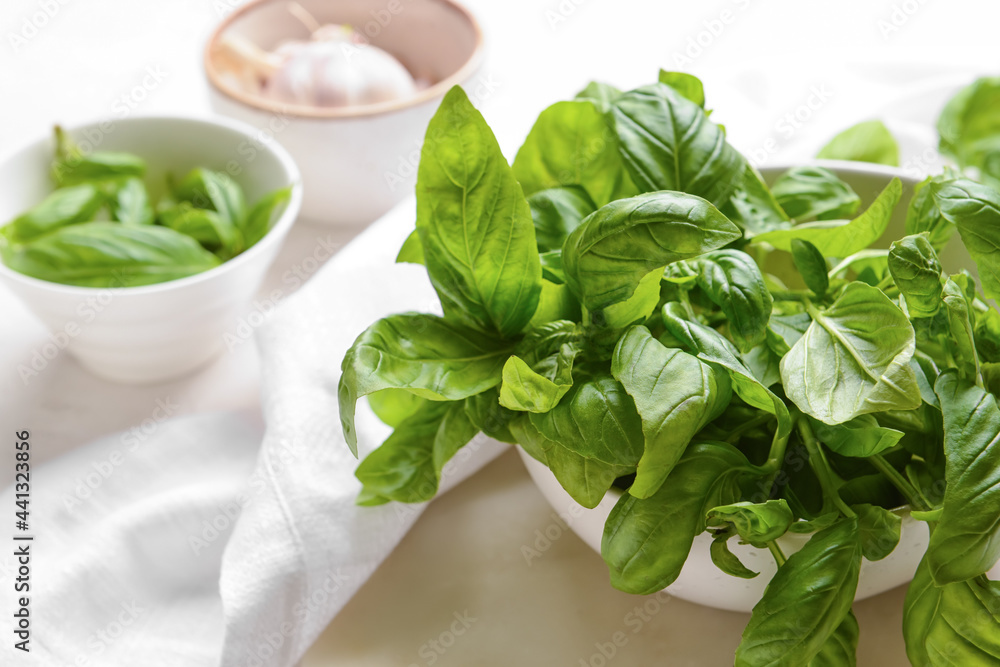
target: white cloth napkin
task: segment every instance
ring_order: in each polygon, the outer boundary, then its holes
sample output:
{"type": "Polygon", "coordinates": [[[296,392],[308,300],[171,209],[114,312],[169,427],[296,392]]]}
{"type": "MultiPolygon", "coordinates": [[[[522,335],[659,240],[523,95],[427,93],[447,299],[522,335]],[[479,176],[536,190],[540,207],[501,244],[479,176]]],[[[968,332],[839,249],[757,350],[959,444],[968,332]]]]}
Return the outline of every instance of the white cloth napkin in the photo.
{"type": "MultiPolygon", "coordinates": [[[[424,508],[397,504],[365,509],[354,504],[361,484],[352,476],[357,463],[341,436],[336,390],[343,354],[359,333],[378,317],[407,310],[434,311],[438,303],[422,267],[394,264],[395,254],[414,223],[414,203],[410,199],[368,229],[283,304],[258,333],[262,357],[263,403],[266,433],[245,414],[202,415],[164,422],[140,439],[128,433],[103,439],[33,471],[31,518],[32,528],[31,653],[15,650],[9,632],[16,565],[6,545],[0,562],[3,614],[0,664],[13,666],[190,667],[284,667],[296,664],[317,636],[397,544],[424,508]]],[[[504,445],[481,437],[469,444],[443,472],[442,491],[450,488],[500,453],[504,445]]],[[[390,432],[361,401],[357,425],[362,456],[379,444],[390,432]]],[[[0,494],[13,522],[14,487],[0,494]]]]}

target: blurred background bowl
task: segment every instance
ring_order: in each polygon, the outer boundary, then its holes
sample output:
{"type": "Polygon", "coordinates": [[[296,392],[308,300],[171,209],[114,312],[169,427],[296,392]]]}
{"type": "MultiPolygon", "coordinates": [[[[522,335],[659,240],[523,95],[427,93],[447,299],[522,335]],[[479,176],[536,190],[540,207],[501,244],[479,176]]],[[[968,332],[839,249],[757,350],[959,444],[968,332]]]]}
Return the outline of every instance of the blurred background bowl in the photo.
{"type": "Polygon", "coordinates": [[[448,88],[468,81],[480,67],[483,53],[482,33],[475,19],[465,8],[449,0],[299,0],[299,4],[321,24],[347,24],[400,61],[416,79],[428,81],[430,86],[405,99],[368,105],[327,108],[283,104],[248,92],[228,70],[226,50],[219,45],[226,36],[241,37],[268,51],[287,39],[309,39],[309,31],[289,10],[289,0],[253,0],[230,14],[214,31],[206,46],[204,60],[211,106],[218,113],[237,118],[258,128],[261,142],[274,137],[287,148],[302,170],[305,192],[302,213],[304,221],[354,227],[372,222],[413,191],[419,150],[428,123],[448,88]]]}
{"type": "MultiPolygon", "coordinates": [[[[242,313],[247,309],[299,211],[303,195],[299,170],[286,151],[274,143],[261,147],[250,161],[239,152],[256,135],[252,127],[226,119],[215,120],[167,116],[98,121],[66,131],[86,153],[93,150],[125,151],[137,154],[148,162],[145,180],[153,202],[163,196],[167,172],[179,176],[198,166],[228,172],[243,189],[251,206],[264,194],[291,185],[292,197],[265,237],[243,253],[213,269],[186,278],[147,286],[120,288],[94,288],[70,286],[40,280],[16,272],[0,263],[0,278],[51,331],[50,342],[38,353],[47,356],[66,348],[86,369],[103,378],[126,383],[148,383],[180,377],[207,363],[221,351],[226,333],[234,330],[242,313]]],[[[20,150],[0,166],[0,225],[40,202],[54,188],[49,175],[55,146],[51,135],[20,150]]]]}

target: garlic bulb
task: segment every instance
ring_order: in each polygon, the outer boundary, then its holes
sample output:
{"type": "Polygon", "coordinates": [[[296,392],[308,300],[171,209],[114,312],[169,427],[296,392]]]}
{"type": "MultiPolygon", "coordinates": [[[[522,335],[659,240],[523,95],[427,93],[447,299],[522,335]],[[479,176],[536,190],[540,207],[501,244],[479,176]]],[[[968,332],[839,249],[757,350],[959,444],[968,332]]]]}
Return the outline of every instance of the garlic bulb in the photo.
{"type": "Polygon", "coordinates": [[[232,81],[248,92],[286,104],[319,107],[338,107],[379,103],[408,97],[430,82],[423,81],[418,83],[406,68],[391,54],[367,42],[363,35],[346,25],[328,24],[322,25],[298,3],[290,2],[287,9],[306,26],[310,33],[309,40],[290,40],[279,45],[273,52],[263,50],[239,34],[225,34],[217,47],[216,58],[226,73],[227,80],[232,81]]]}
{"type": "Polygon", "coordinates": [[[274,54],[284,57],[284,61],[265,82],[261,93],[266,97],[283,103],[323,107],[334,107],[370,104],[398,99],[412,95],[417,89],[414,79],[402,64],[386,51],[372,45],[354,43],[352,32],[325,26],[319,39],[308,42],[289,42],[278,48],[274,54]]]}

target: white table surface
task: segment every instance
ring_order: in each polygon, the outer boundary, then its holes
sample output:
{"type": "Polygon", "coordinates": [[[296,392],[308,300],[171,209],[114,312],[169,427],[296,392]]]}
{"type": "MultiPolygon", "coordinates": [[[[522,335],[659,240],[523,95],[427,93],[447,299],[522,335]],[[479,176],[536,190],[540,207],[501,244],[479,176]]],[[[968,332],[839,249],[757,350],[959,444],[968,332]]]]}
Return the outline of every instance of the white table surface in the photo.
{"type": "MultiPolygon", "coordinates": [[[[642,0],[467,0],[487,30],[489,59],[482,73],[496,90],[481,105],[509,158],[544,105],[570,96],[592,78],[625,88],[651,81],[659,67],[690,70],[704,79],[709,99],[736,146],[747,152],[773,147],[766,162],[808,156],[832,134],[928,84],[978,72],[1000,72],[995,32],[1000,22],[1000,5],[985,1],[869,0],[805,3],[788,0],[718,0],[703,3],[642,0]],[[818,92],[823,100],[801,127],[789,133],[781,119],[818,92]],[[685,51],[699,38],[702,52],[685,51]]],[[[612,661],[618,665],[727,665],[747,617],[672,601],[633,634],[627,616],[641,600],[609,589],[602,561],[569,532],[529,567],[519,548],[552,522],[549,509],[515,458],[509,454],[432,506],[388,561],[330,627],[306,659],[305,665],[579,665],[619,629],[629,633],[629,642],[612,661]],[[454,612],[477,618],[443,655],[424,646],[450,629],[454,612]]],[[[0,14],[0,159],[50,130],[52,123],[73,124],[100,117],[159,112],[209,113],[199,58],[205,35],[232,3],[227,0],[4,0],[0,14]],[[161,80],[142,93],[134,92],[151,68],[161,80]]],[[[258,365],[252,341],[226,353],[204,370],[181,380],[145,387],[120,386],[95,378],[64,353],[26,384],[17,373],[48,340],[46,330],[10,293],[0,287],[0,432],[31,428],[36,465],[100,436],[143,424],[161,401],[176,415],[217,409],[252,410],[259,405],[258,365]]],[[[897,590],[855,606],[862,626],[861,665],[904,665],[899,630],[902,592],[897,590]]],[[[299,226],[293,230],[263,289],[293,290],[287,275],[324,244],[342,245],[360,230],[299,226]]],[[[0,462],[0,486],[12,481],[12,465],[0,462]]]]}

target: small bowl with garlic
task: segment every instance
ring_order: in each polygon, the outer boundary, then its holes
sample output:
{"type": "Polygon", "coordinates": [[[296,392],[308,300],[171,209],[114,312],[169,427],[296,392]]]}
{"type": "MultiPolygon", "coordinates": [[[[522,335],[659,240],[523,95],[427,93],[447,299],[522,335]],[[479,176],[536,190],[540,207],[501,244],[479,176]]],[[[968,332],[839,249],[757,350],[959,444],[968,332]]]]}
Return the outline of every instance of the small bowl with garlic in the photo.
{"type": "Polygon", "coordinates": [[[426,126],[445,93],[453,85],[468,81],[479,69],[483,55],[482,33],[475,19],[464,7],[450,0],[252,0],[227,16],[210,37],[203,56],[211,105],[216,112],[254,125],[259,134],[241,150],[243,161],[250,160],[263,145],[276,140],[287,149],[301,169],[304,191],[301,219],[307,222],[355,227],[370,223],[412,192],[416,177],[416,162],[426,126]]]}

